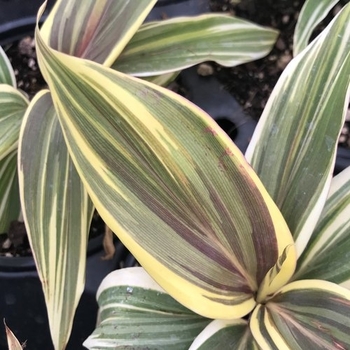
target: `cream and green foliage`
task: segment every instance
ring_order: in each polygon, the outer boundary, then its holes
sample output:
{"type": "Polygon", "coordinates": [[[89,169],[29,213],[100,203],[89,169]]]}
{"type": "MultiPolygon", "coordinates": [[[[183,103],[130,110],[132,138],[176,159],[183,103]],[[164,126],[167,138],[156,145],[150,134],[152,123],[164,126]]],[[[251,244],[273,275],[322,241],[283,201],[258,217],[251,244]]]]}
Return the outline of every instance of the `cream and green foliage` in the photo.
{"type": "MultiPolygon", "coordinates": [[[[142,24],[157,0],[89,0],[83,1],[57,0],[53,9],[40,30],[38,55],[45,55],[45,50],[49,50],[79,63],[88,62],[105,71],[109,66],[122,67],[126,73],[140,76],[164,84],[175,77],[181,69],[209,59],[229,65],[235,65],[262,57],[270,51],[277,37],[278,32],[226,15],[204,15],[197,17],[142,24]],[[136,64],[137,71],[132,71],[125,66],[125,57],[136,64]],[[140,53],[141,49],[149,59],[155,56],[159,61],[146,60],[140,53]],[[201,38],[198,37],[198,28],[201,28],[201,38]],[[169,54],[177,60],[169,60],[169,54]],[[174,47],[178,48],[176,57],[174,47]]],[[[74,162],[63,124],[57,118],[62,111],[55,101],[57,93],[49,77],[49,72],[55,75],[66,68],[48,64],[40,60],[40,66],[49,84],[49,89],[38,93],[31,102],[26,112],[21,129],[18,160],[21,200],[26,227],[45,295],[52,338],[56,349],[64,349],[68,341],[76,307],[84,287],[88,228],[94,208],[85,188],[86,183],[74,162]]],[[[253,291],[263,277],[262,273],[255,277],[256,262],[251,264],[247,256],[245,262],[251,276],[246,280],[242,278],[242,288],[249,285],[253,291]]],[[[135,85],[135,98],[125,102],[132,106],[136,101],[138,106],[152,93],[147,84],[139,90],[138,79],[135,85]]],[[[95,97],[91,96],[78,108],[83,114],[82,121],[86,118],[85,113],[88,109],[93,114],[96,107],[92,105],[95,97]]],[[[275,219],[263,223],[273,230],[277,230],[276,226],[281,226],[287,236],[291,240],[286,224],[275,219]]],[[[78,95],[85,89],[80,86],[86,83],[80,78],[73,83],[62,81],[62,89],[76,86],[78,95]]],[[[274,256],[278,257],[285,248],[280,240],[266,240],[265,245],[275,244],[274,256]]],[[[248,190],[260,202],[262,197],[253,182],[248,190]]],[[[253,307],[253,298],[247,287],[246,308],[253,307]]],[[[216,295],[210,283],[205,282],[200,288],[206,289],[208,294],[216,295]]],[[[228,272],[229,278],[240,273],[241,265],[232,262],[238,271],[228,272]]],[[[259,214],[257,210],[249,213],[250,219],[257,228],[260,221],[255,222],[254,216],[259,214]]],[[[90,77],[103,87],[105,81],[94,75],[90,77]]],[[[201,320],[191,334],[190,339],[205,322],[201,320]]],[[[153,166],[162,166],[164,162],[160,159],[152,161],[153,166]]],[[[115,111],[107,108],[106,116],[114,118],[115,111]]],[[[166,199],[170,203],[168,195],[159,191],[160,200],[166,199]]],[[[173,211],[171,215],[181,217],[178,206],[173,211]]],[[[227,296],[236,304],[236,292],[227,296]]],[[[90,114],[91,118],[100,124],[97,110],[97,115],[90,114]]],[[[170,172],[163,180],[174,182],[170,172]]],[[[146,188],[155,191],[156,180],[146,188]]],[[[99,170],[100,164],[98,160],[92,171],[99,170]]],[[[179,195],[186,192],[178,183],[179,195]]],[[[113,158],[113,162],[118,161],[112,153],[104,152],[113,158]]],[[[269,258],[264,264],[270,266],[273,259],[269,258]]],[[[73,109],[78,105],[74,102],[72,106],[64,106],[73,109]]],[[[241,163],[245,160],[238,156],[237,163],[241,163]]],[[[251,225],[242,220],[240,226],[251,225]]],[[[214,238],[219,247],[221,238],[214,238]]],[[[205,187],[204,183],[197,186],[198,190],[205,187]]],[[[136,144],[142,145],[134,134],[136,144]]],[[[196,115],[197,109],[193,107],[192,114],[196,115]]],[[[121,99],[125,95],[121,86],[121,99]]],[[[120,229],[113,224],[114,232],[120,229]]],[[[102,122],[106,130],[111,128],[102,122]]],[[[182,268],[184,275],[190,273],[182,268]]],[[[210,129],[205,134],[210,138],[210,129]]],[[[142,164],[146,169],[151,164],[142,164]]],[[[247,173],[252,171],[245,165],[247,173]]],[[[223,158],[222,167],[227,162],[223,158]]],[[[154,245],[151,239],[147,244],[154,245]]],[[[274,208],[272,201],[268,206],[274,208]]],[[[187,198],[188,204],[193,198],[187,198]]],[[[186,248],[191,251],[191,244],[186,248]]],[[[94,154],[90,160],[96,159],[94,154]]],[[[86,152],[88,158],[92,155],[86,152]]]]}
{"type": "MultiPolygon", "coordinates": [[[[163,349],[175,350],[181,348],[188,348],[194,339],[211,321],[192,312],[176,301],[170,296],[146,274],[142,268],[127,268],[111,273],[103,282],[98,291],[98,297],[101,301],[98,318],[111,320],[113,322],[103,322],[103,328],[104,336],[100,339],[111,347],[117,342],[128,344],[130,348],[147,347],[153,348],[155,338],[163,349]],[[115,324],[113,320],[118,317],[118,327],[121,332],[115,332],[115,324]],[[130,333],[130,321],[135,324],[134,330],[130,333]],[[129,284],[133,286],[125,290],[125,284],[129,284]],[[118,286],[114,283],[118,280],[118,286]],[[135,337],[135,333],[140,335],[135,337]]],[[[87,343],[83,344],[88,347],[87,343]]]]}
{"type": "Polygon", "coordinates": [[[332,175],[338,136],[343,125],[348,103],[347,97],[349,81],[348,69],[350,60],[349,53],[350,45],[347,38],[350,28],[341,23],[326,30],[290,63],[273,90],[256,131],[247,150],[246,157],[281,211],[293,235],[300,256],[311,234],[326,200],[332,175]],[[323,156],[315,157],[317,153],[323,156]]]}
{"type": "Polygon", "coordinates": [[[345,263],[347,258],[349,261],[350,243],[350,222],[349,218],[350,208],[350,167],[349,167],[333,178],[331,184],[326,203],[321,214],[320,219],[306,248],[298,260],[298,267],[293,279],[302,279],[315,278],[328,280],[350,289],[350,284],[349,263],[345,263]]]}
{"type": "Polygon", "coordinates": [[[74,312],[84,288],[86,255],[88,234],[93,211],[93,206],[69,156],[50,96],[49,91],[40,91],[31,102],[24,118],[20,136],[19,153],[18,159],[20,168],[19,180],[22,185],[21,196],[23,215],[42,285],[45,297],[53,342],[57,349],[63,348],[58,342],[63,333],[66,338],[72,326],[74,312]]]}
{"type": "MultiPolygon", "coordinates": [[[[349,98],[350,66],[350,4],[348,4],[322,33],[288,65],[276,86],[263,114],[246,155],[252,167],[228,137],[207,114],[186,100],[170,91],[91,61],[64,54],[51,48],[36,28],[37,51],[40,67],[49,86],[54,107],[73,163],[92,201],[104,220],[135,256],[143,268],[116,272],[103,283],[99,291],[100,314],[98,327],[85,344],[90,349],[135,348],[163,349],[177,343],[176,349],[275,349],[346,349],[350,347],[350,291],[337,284],[346,284],[350,277],[350,266],[347,254],[338,254],[339,265],[334,265],[335,284],[325,275],[308,276],[307,271],[315,260],[319,271],[327,267],[327,259],[316,261],[315,251],[307,247],[310,239],[320,244],[333,235],[339,241],[348,239],[349,231],[339,229],[348,223],[343,210],[349,193],[347,172],[327,199],[331,181],[337,142],[349,98]],[[297,265],[297,259],[305,251],[307,266],[297,265]],[[335,213],[324,224],[322,209],[335,213]],[[178,320],[186,331],[180,332],[178,320]]],[[[323,256],[334,255],[335,246],[323,243],[323,256]]]]}
{"type": "Polygon", "coordinates": [[[194,18],[190,17],[181,17],[159,22],[153,22],[142,25],[132,38],[121,54],[113,64],[112,68],[125,73],[142,77],[167,73],[186,68],[204,61],[214,61],[224,66],[233,66],[260,58],[271,49],[271,44],[275,42],[278,32],[268,28],[261,27],[240,19],[225,15],[213,14],[206,14],[194,18]]]}
{"type": "Polygon", "coordinates": [[[0,46],[0,140],[0,233],[8,232],[10,221],[17,220],[20,214],[20,205],[18,184],[17,175],[17,149],[20,126],[26,109],[28,105],[28,100],[21,91],[17,90],[15,76],[13,69],[3,49],[0,46]]]}
{"type": "Polygon", "coordinates": [[[340,0],[306,0],[300,12],[294,34],[293,45],[293,53],[295,57],[298,54],[307,46],[313,31],[318,24],[326,17],[329,12],[340,0]]]}

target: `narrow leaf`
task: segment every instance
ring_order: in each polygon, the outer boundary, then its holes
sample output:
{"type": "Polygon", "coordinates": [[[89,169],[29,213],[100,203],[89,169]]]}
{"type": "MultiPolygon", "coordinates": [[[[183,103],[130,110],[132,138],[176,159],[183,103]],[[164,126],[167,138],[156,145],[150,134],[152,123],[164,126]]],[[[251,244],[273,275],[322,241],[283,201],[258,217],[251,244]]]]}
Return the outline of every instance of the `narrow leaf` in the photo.
{"type": "Polygon", "coordinates": [[[224,66],[232,66],[255,60],[268,54],[275,42],[278,35],[276,30],[265,28],[241,19],[227,15],[213,14],[206,14],[201,16],[191,17],[182,17],[144,24],[136,33],[113,65],[114,69],[130,74],[140,76],[149,76],[167,73],[180,70],[208,60],[216,62],[224,66]]]}
{"type": "Polygon", "coordinates": [[[9,227],[11,222],[18,219],[20,215],[21,208],[20,203],[18,182],[17,165],[17,151],[14,151],[8,155],[0,161],[0,233],[8,232],[9,227]]]}
{"type": "Polygon", "coordinates": [[[298,261],[298,269],[292,279],[308,279],[313,278],[327,280],[338,284],[342,284],[350,289],[350,264],[349,260],[350,244],[350,167],[349,167],[332,179],[330,191],[324,208],[321,215],[321,218],[316,227],[306,248],[298,261]]]}
{"type": "Polygon", "coordinates": [[[22,346],[16,337],[10,329],[6,324],[5,319],[3,320],[6,332],[7,341],[8,345],[8,350],[23,350],[23,348],[22,346]]]}
{"type": "Polygon", "coordinates": [[[25,112],[29,102],[20,92],[13,87],[9,85],[5,84],[0,84],[0,106],[1,104],[0,113],[0,160],[5,157],[13,151],[17,149],[18,138],[20,126],[25,112]]]}
{"type": "Polygon", "coordinates": [[[140,26],[156,2],[158,0],[125,0],[121,1],[111,0],[86,0],[82,1],[58,0],[44,24],[41,30],[43,37],[50,47],[64,53],[84,58],[108,65],[111,65],[140,26]]]}
{"type": "Polygon", "coordinates": [[[69,156],[52,102],[49,91],[41,91],[32,101],[24,118],[20,136],[19,151],[19,177],[22,208],[29,239],[44,292],[48,314],[52,339],[56,349],[63,349],[68,341],[71,330],[75,310],[84,288],[85,278],[86,254],[88,233],[93,211],[92,205],[69,156]]]}
{"type": "Polygon", "coordinates": [[[294,34],[293,45],[293,53],[295,57],[298,54],[307,46],[312,33],[315,28],[327,15],[334,5],[336,5],[340,0],[306,0],[300,12],[294,34]]]}
{"type": "Polygon", "coordinates": [[[0,84],[6,84],[10,85],[15,88],[16,88],[16,81],[14,72],[11,64],[6,54],[0,45],[0,84]]]}
{"type": "Polygon", "coordinates": [[[192,344],[189,350],[220,350],[224,349],[237,350],[257,350],[259,349],[257,344],[253,338],[246,320],[240,319],[235,320],[213,320],[201,333],[192,344]]]}
{"type": "Polygon", "coordinates": [[[333,171],[338,136],[343,125],[349,99],[348,87],[350,80],[350,28],[348,24],[350,19],[350,4],[348,4],[314,42],[305,50],[292,60],[283,73],[274,89],[256,129],[246,155],[270,194],[280,209],[295,239],[298,255],[302,253],[322,211],[327,195],[333,171]]]}
{"type": "Polygon", "coordinates": [[[267,298],[274,294],[276,290],[285,285],[289,281],[290,277],[289,273],[289,268],[295,258],[293,246],[287,246],[275,264],[268,272],[263,280],[260,285],[256,300],[259,302],[263,302],[267,298]]]}
{"type": "MultiPolygon", "coordinates": [[[[106,223],[120,238],[146,270],[175,299],[197,313],[212,318],[236,318],[247,314],[255,305],[254,297],[260,283],[270,268],[274,265],[286,246],[292,244],[292,238],[283,218],[241,153],[231,140],[208,115],[185,99],[167,90],[104,67],[96,63],[64,55],[45,46],[37,30],[38,57],[43,72],[52,92],[54,102],[73,161],[99,213],[106,223]]],[[[295,267],[295,258],[288,271],[290,277],[295,267]]]]}
{"type": "Polygon", "coordinates": [[[319,280],[305,280],[293,282],[287,285],[272,299],[265,304],[258,307],[254,312],[251,319],[251,329],[254,336],[262,348],[277,349],[323,349],[332,350],[336,349],[343,350],[350,348],[350,339],[349,335],[350,323],[350,291],[335,284],[319,280]]]}
{"type": "Polygon", "coordinates": [[[194,339],[206,326],[211,321],[195,314],[178,303],[172,298],[140,267],[134,267],[115,271],[109,274],[103,281],[98,291],[97,296],[99,307],[99,323],[96,329],[83,345],[91,350],[117,349],[126,349],[183,350],[187,350],[194,339]]]}

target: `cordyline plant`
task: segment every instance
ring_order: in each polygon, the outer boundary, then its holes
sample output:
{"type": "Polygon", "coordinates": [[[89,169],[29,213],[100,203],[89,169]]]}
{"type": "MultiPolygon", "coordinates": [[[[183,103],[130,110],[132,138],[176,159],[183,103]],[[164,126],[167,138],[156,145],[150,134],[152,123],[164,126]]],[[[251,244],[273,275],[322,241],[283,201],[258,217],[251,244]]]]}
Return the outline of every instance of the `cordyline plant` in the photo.
{"type": "MultiPolygon", "coordinates": [[[[22,203],[33,250],[44,289],[55,348],[64,348],[68,338],[75,307],[83,286],[87,229],[93,208],[80,179],[103,217],[163,289],[141,269],[121,271],[117,280],[106,280],[100,289],[101,317],[100,327],[85,345],[91,348],[119,347],[177,349],[218,347],[307,348],[348,348],[346,333],[349,329],[349,292],[326,281],[298,281],[287,284],[288,280],[319,278],[347,286],[349,278],[349,264],[346,259],[349,243],[349,221],[345,215],[349,199],[349,169],[333,179],[330,194],[324,206],[330,182],[337,137],[344,118],[344,103],[349,82],[349,34],[345,25],[349,18],[348,5],[329,28],[291,63],[277,85],[263,116],[247,155],[262,183],[230,140],[202,111],[172,93],[91,62],[68,56],[74,55],[122,69],[122,55],[138,55],[147,63],[135,74],[147,76],[172,72],[205,59],[219,59],[208,49],[201,59],[185,50],[183,41],[178,47],[180,65],[169,69],[168,60],[159,58],[173,50],[173,43],[166,49],[156,45],[169,43],[154,34],[167,32],[161,24],[145,25],[136,33],[128,46],[124,47],[141,22],[137,16],[145,16],[154,1],[126,2],[103,2],[105,11],[101,11],[101,2],[81,8],[76,4],[59,1],[45,25],[37,35],[39,62],[52,94],[44,90],[32,101],[24,120],[20,139],[19,162],[21,173],[22,203]],[[102,45],[113,27],[100,24],[110,22],[121,25],[120,36],[102,45]],[[133,45],[144,45],[148,28],[153,55],[143,55],[147,48],[128,50],[133,45]],[[81,22],[90,24],[91,32],[77,26],[81,22]],[[78,176],[65,147],[65,141],[78,172],[78,176]],[[295,241],[295,245],[280,211],[286,219],[295,241]],[[71,16],[74,27],[61,19],[71,16]],[[294,275],[296,255],[301,255],[294,275]],[[152,69],[146,57],[156,61],[152,69]]],[[[182,27],[178,19],[165,24],[174,27],[173,37],[191,44],[193,54],[193,42],[176,34],[182,27]]],[[[8,330],[11,350],[20,347],[8,330]]],[[[163,76],[151,80],[164,82],[169,76],[163,76]]],[[[219,28],[205,32],[215,37],[219,28]]],[[[238,20],[238,33],[244,23],[238,20]]],[[[225,17],[217,17],[221,25],[225,17]]]]}
{"type": "MultiPolygon", "coordinates": [[[[48,302],[49,314],[66,307],[62,301],[64,288],[75,292],[72,282],[58,291],[51,290],[50,280],[67,264],[60,239],[47,239],[43,233],[43,222],[48,229],[60,223],[56,214],[45,217],[45,203],[55,207],[58,198],[45,197],[44,187],[57,186],[41,164],[55,156],[57,168],[53,174],[68,175],[76,169],[82,195],[85,189],[101,216],[138,260],[143,268],[119,270],[105,280],[99,291],[100,321],[97,329],[84,345],[90,349],[128,348],[173,349],[348,349],[350,345],[350,292],[348,288],[350,277],[349,251],[350,239],[350,220],[347,214],[350,204],[350,168],[332,179],[338,137],[343,124],[349,97],[350,67],[350,3],[319,36],[292,60],[277,83],[257,127],[245,158],[229,138],[208,115],[185,99],[163,88],[108,68],[125,46],[125,40],[121,40],[110,55],[96,63],[77,53],[90,52],[79,48],[84,39],[61,50],[62,39],[48,39],[54,33],[63,34],[67,23],[55,26],[49,21],[45,31],[36,29],[37,54],[41,70],[51,90],[38,93],[27,111],[20,134],[19,159],[21,193],[26,224],[29,228],[39,270],[45,272],[43,282],[47,295],[56,297],[56,303],[48,302]],[[50,131],[61,130],[70,155],[51,154],[50,131]],[[29,152],[27,139],[39,140],[45,144],[29,152]],[[33,184],[40,179],[41,196],[33,196],[33,184]]],[[[80,262],[82,248],[68,258],[80,262]]],[[[56,349],[65,346],[60,337],[56,335],[56,349]]],[[[58,324],[51,323],[53,334],[59,329],[58,324]]],[[[67,177],[65,184],[79,185],[67,177]]],[[[70,321],[62,317],[59,322],[70,321]]]]}
{"type": "MultiPolygon", "coordinates": [[[[16,175],[16,163],[17,145],[19,145],[18,164],[20,170],[21,204],[30,243],[44,291],[52,337],[55,349],[64,349],[68,340],[76,307],[84,287],[88,231],[94,207],[71,158],[58,116],[59,111],[52,101],[51,93],[46,90],[38,93],[30,103],[16,89],[13,71],[3,52],[0,56],[0,81],[5,84],[0,86],[0,160],[1,172],[0,191],[1,196],[0,217],[5,232],[10,221],[17,219],[20,209],[16,175]],[[16,205],[16,210],[7,210],[8,218],[1,212],[11,201],[16,205]],[[3,108],[8,103],[12,109],[3,108]]],[[[270,51],[278,35],[277,31],[259,26],[231,16],[210,14],[189,18],[174,19],[142,24],[157,0],[90,0],[84,1],[58,0],[40,31],[38,55],[44,58],[46,50],[62,53],[63,57],[77,57],[94,62],[104,70],[110,67],[126,74],[137,76],[159,84],[165,84],[182,69],[207,60],[212,60],[226,66],[232,66],[262,57],[270,51]]],[[[152,91],[142,84],[136,95],[147,101],[152,91]]],[[[47,80],[46,71],[60,71],[59,67],[50,67],[40,59],[40,66],[47,80]]],[[[75,84],[86,84],[78,79],[75,84]]],[[[96,123],[101,123],[96,114],[96,123]]],[[[112,89],[111,94],[118,93],[112,89]]]]}
{"type": "MultiPolygon", "coordinates": [[[[265,109],[246,155],[255,172],[226,136],[205,114],[173,94],[149,85],[148,101],[141,100],[145,110],[140,116],[137,108],[124,108],[120,95],[108,100],[102,92],[97,98],[101,105],[115,106],[118,111],[117,121],[104,117],[104,123],[114,123],[115,134],[108,128],[94,127],[107,147],[113,144],[113,138],[119,140],[115,152],[123,165],[121,170],[94,147],[86,125],[76,123],[83,116],[62,108],[60,118],[66,126],[67,134],[78,169],[87,175],[85,181],[96,206],[144,267],[119,270],[109,275],[103,282],[98,292],[100,311],[99,326],[84,344],[89,349],[131,348],[174,349],[350,349],[350,216],[350,167],[332,179],[335,150],[349,100],[350,64],[350,4],[337,17],[317,39],[293,59],[279,80],[265,109]],[[99,170],[93,173],[85,154],[90,153],[101,159],[99,170]],[[129,125],[128,134],[124,134],[118,124],[129,125]],[[104,182],[105,188],[97,187],[104,182]]],[[[127,98],[143,84],[116,74],[110,81],[111,85],[121,85],[127,98]]],[[[108,74],[92,65],[85,65],[80,74],[95,74],[107,78],[108,74]]],[[[71,98],[57,89],[57,105],[61,106],[71,98]]],[[[98,91],[90,83],[88,96],[98,91]]],[[[64,59],[53,53],[52,61],[64,59]]],[[[65,77],[75,75],[66,68],[65,77]]]]}

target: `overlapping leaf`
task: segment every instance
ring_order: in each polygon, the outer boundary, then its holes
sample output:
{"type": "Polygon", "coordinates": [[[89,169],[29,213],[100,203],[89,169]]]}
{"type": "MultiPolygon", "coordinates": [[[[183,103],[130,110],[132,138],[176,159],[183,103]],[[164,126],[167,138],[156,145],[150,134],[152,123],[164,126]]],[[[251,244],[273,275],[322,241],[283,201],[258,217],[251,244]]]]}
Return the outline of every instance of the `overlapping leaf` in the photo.
{"type": "Polygon", "coordinates": [[[204,61],[215,61],[224,66],[233,66],[260,58],[268,54],[275,42],[278,35],[276,30],[265,28],[241,19],[227,15],[213,14],[207,14],[195,17],[183,17],[145,24],[138,30],[116,61],[112,66],[115,70],[138,76],[149,76],[177,71],[194,65],[204,61]]]}
{"type": "MultiPolygon", "coordinates": [[[[292,239],[284,220],[258,179],[234,144],[212,119],[197,107],[172,92],[93,63],[65,55],[50,49],[42,40],[37,29],[36,36],[40,66],[52,92],[54,102],[72,158],[100,215],[158,283],[177,300],[197,313],[214,318],[234,318],[248,313],[255,305],[254,294],[268,270],[274,265],[286,246],[292,244],[292,239]]],[[[289,266],[285,272],[287,280],[294,271],[295,252],[293,247],[289,252],[289,266]]]]}
{"type": "Polygon", "coordinates": [[[242,319],[238,319],[234,320],[214,320],[205,328],[192,344],[189,350],[219,350],[223,349],[240,350],[259,350],[258,346],[251,333],[248,324],[248,322],[242,319]]]}
{"type": "Polygon", "coordinates": [[[0,84],[0,103],[1,107],[0,112],[0,160],[5,157],[17,148],[18,138],[20,126],[25,112],[28,105],[28,100],[24,96],[24,95],[17,90],[12,86],[5,84],[0,84]]]}
{"type": "Polygon", "coordinates": [[[145,81],[151,82],[157,85],[165,87],[168,87],[170,83],[174,81],[179,74],[181,72],[179,71],[175,72],[173,72],[160,75],[146,77],[142,77],[142,79],[147,80],[145,81]]]}
{"type": "Polygon", "coordinates": [[[91,350],[96,349],[103,350],[121,348],[143,349],[148,348],[152,349],[187,350],[194,339],[210,321],[193,313],[178,303],[160,288],[143,269],[138,267],[114,271],[104,279],[98,291],[97,295],[99,306],[99,324],[91,336],[84,342],[84,346],[91,350]]]}
{"type": "Polygon", "coordinates": [[[306,248],[298,261],[298,269],[293,279],[305,279],[314,278],[327,280],[338,284],[342,284],[350,289],[350,261],[349,257],[350,247],[350,220],[349,216],[350,210],[350,167],[332,179],[332,183],[325,207],[322,212],[320,220],[317,225],[306,248]]]}
{"type": "Polygon", "coordinates": [[[15,88],[16,86],[16,81],[14,72],[10,62],[6,54],[0,45],[0,84],[6,84],[10,85],[15,88]]]}
{"type": "Polygon", "coordinates": [[[17,172],[17,151],[14,151],[8,155],[0,161],[0,233],[7,232],[9,228],[11,221],[19,219],[21,207],[20,204],[18,183],[17,172]]]}
{"type": "Polygon", "coordinates": [[[350,26],[347,25],[350,19],[350,5],[348,3],[336,18],[310,46],[292,60],[283,73],[276,86],[259,121],[246,155],[270,194],[280,209],[290,228],[296,241],[297,251],[301,254],[318,220],[326,199],[333,170],[338,136],[343,124],[349,96],[348,89],[350,78],[350,26]]]}
{"type": "Polygon", "coordinates": [[[48,91],[41,91],[32,101],[26,113],[21,130],[18,161],[21,199],[23,214],[29,238],[44,292],[53,342],[56,349],[63,349],[68,341],[72,325],[75,310],[84,288],[85,278],[86,254],[88,234],[93,211],[92,205],[69,156],[58,120],[48,91]]]}
{"type": "Polygon", "coordinates": [[[290,249],[293,253],[294,247],[288,244],[274,265],[270,269],[267,273],[264,279],[260,283],[258,292],[256,298],[257,302],[259,303],[263,302],[277,291],[280,287],[284,285],[288,282],[290,278],[288,272],[286,275],[286,271],[288,271],[290,263],[290,249]]]}
{"type": "Polygon", "coordinates": [[[158,0],[125,0],[121,1],[109,0],[89,0],[81,1],[57,0],[53,9],[42,27],[42,33],[43,37],[50,47],[64,53],[79,57],[83,57],[90,60],[108,65],[112,64],[139,27],[156,2],[158,0]]]}
{"type": "Polygon", "coordinates": [[[339,2],[339,0],[306,0],[300,12],[294,34],[293,45],[293,53],[295,57],[298,54],[307,46],[312,33],[315,28],[327,15],[333,6],[339,2]]]}
{"type": "Polygon", "coordinates": [[[254,311],[250,321],[251,330],[260,347],[268,349],[337,349],[341,350],[350,348],[349,330],[350,326],[350,291],[335,284],[319,280],[304,280],[290,283],[281,289],[279,293],[265,305],[259,305],[254,311]]]}

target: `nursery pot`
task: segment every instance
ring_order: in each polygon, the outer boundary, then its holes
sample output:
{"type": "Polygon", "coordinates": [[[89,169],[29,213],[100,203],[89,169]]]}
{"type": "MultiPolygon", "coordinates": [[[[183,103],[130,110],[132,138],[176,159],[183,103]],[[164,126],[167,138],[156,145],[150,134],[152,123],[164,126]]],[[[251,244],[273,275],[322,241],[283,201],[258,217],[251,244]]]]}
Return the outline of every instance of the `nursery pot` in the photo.
{"type": "MultiPolygon", "coordinates": [[[[34,261],[32,257],[0,257],[0,318],[5,319],[7,324],[14,333],[21,343],[28,340],[26,350],[47,349],[53,349],[49,328],[47,315],[43,292],[34,261]]],[[[120,262],[126,258],[127,252],[120,242],[116,242],[116,253],[113,260],[101,260],[104,253],[102,249],[102,235],[89,241],[87,257],[86,282],[85,289],[79,303],[74,321],[72,333],[67,349],[75,350],[83,348],[81,344],[91,333],[95,327],[97,311],[96,292],[101,281],[107,274],[120,266],[120,262]]],[[[4,329],[0,334],[0,349],[7,349],[7,344],[4,329]]]]}

